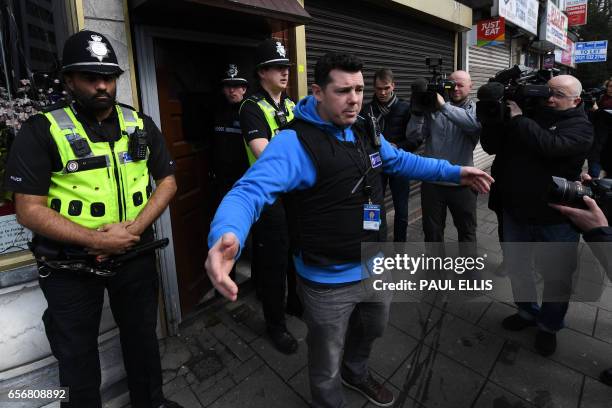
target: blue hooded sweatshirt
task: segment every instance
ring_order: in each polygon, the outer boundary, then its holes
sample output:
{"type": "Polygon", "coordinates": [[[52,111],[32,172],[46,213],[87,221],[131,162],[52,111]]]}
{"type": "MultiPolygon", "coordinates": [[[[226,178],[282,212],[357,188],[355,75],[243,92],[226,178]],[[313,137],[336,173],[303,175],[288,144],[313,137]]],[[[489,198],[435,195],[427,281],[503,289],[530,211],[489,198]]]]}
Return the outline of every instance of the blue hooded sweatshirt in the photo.
{"type": "MultiPolygon", "coordinates": [[[[312,161],[293,130],[287,129],[280,132],[272,139],[258,159],[223,199],[212,222],[208,240],[209,247],[213,246],[224,234],[230,232],[236,234],[242,250],[252,224],[256,222],[264,206],[275,202],[279,195],[290,191],[307,189],[313,186],[317,179],[316,169],[312,161]]],[[[383,164],[383,171],[389,175],[405,177],[407,184],[411,178],[427,181],[444,181],[460,183],[460,166],[451,165],[447,161],[421,157],[393,147],[383,137],[380,152],[383,164]]],[[[305,265],[300,255],[294,256],[297,274],[311,281],[326,284],[348,283],[361,280],[363,275],[360,263],[348,263],[322,267],[305,265]]],[[[309,96],[299,101],[294,111],[295,117],[313,124],[329,135],[341,141],[356,142],[351,127],[342,128],[321,119],[317,111],[317,101],[313,96],[309,96]]]]}

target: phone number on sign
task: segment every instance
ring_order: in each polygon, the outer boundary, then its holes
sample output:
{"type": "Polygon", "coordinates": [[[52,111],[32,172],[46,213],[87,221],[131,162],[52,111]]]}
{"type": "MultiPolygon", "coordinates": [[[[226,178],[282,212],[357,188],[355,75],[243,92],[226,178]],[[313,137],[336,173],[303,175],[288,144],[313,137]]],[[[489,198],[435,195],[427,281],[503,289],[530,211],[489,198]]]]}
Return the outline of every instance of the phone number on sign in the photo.
{"type": "Polygon", "coordinates": [[[39,389],[9,390],[3,397],[5,398],[0,397],[0,401],[37,400],[61,400],[67,402],[69,397],[68,388],[56,388],[54,389],[39,389]]]}

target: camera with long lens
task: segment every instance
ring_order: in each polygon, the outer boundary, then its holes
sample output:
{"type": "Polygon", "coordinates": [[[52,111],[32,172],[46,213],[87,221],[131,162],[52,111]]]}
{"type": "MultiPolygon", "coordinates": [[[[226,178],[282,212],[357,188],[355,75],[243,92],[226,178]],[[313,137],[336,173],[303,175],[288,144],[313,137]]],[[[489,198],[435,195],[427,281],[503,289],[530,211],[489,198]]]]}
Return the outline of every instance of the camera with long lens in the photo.
{"type": "Polygon", "coordinates": [[[593,108],[594,105],[597,101],[607,90],[603,87],[593,88],[587,90],[583,90],[580,96],[584,105],[585,110],[588,111],[593,108]]]}
{"type": "Polygon", "coordinates": [[[484,85],[480,87],[477,93],[478,101],[476,111],[478,119],[482,122],[502,123],[509,119],[509,111],[505,101],[511,100],[517,103],[525,115],[530,116],[539,105],[542,100],[549,97],[551,92],[546,84],[558,70],[537,70],[516,64],[514,67],[500,71],[484,85]]]}
{"type": "Polygon", "coordinates": [[[446,74],[442,70],[443,62],[443,58],[438,58],[436,62],[432,64],[432,59],[426,58],[425,63],[431,76],[429,81],[424,78],[417,79],[411,86],[411,108],[414,113],[432,112],[436,110],[437,94],[440,94],[447,102],[450,98],[455,88],[455,82],[446,78],[446,74]]]}
{"type": "Polygon", "coordinates": [[[612,213],[612,179],[602,178],[604,179],[594,179],[585,183],[573,182],[563,178],[553,176],[552,181],[548,195],[548,201],[554,203],[577,208],[587,208],[582,197],[587,196],[595,200],[597,204],[602,210],[609,220],[612,213]]]}

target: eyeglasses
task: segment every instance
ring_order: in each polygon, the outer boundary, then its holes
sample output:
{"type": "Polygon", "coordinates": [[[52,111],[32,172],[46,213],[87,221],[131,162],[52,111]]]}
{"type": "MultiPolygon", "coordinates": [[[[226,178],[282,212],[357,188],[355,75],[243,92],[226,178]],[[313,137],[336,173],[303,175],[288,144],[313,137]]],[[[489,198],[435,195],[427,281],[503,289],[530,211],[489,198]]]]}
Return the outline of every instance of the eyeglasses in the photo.
{"type": "Polygon", "coordinates": [[[555,91],[554,91],[549,95],[555,99],[574,98],[576,98],[580,95],[566,95],[561,92],[555,91]]]}

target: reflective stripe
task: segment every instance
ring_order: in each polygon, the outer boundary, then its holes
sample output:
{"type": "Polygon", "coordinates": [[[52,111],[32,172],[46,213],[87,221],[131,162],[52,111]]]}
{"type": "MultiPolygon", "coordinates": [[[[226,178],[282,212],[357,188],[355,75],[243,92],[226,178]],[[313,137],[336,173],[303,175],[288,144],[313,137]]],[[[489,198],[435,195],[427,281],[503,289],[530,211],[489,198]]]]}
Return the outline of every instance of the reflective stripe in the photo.
{"type": "Polygon", "coordinates": [[[218,126],[213,129],[217,132],[222,132],[229,133],[240,134],[242,133],[240,128],[235,128],[218,126]]]}
{"type": "Polygon", "coordinates": [[[57,109],[49,112],[53,117],[58,126],[62,130],[71,129],[75,129],[75,125],[74,125],[72,120],[64,109],[57,109]]]}
{"type": "Polygon", "coordinates": [[[137,118],[137,113],[133,110],[124,106],[118,105],[120,109],[124,119],[125,127],[126,125],[126,130],[128,134],[132,134],[137,126],[138,116],[137,118]]]}

